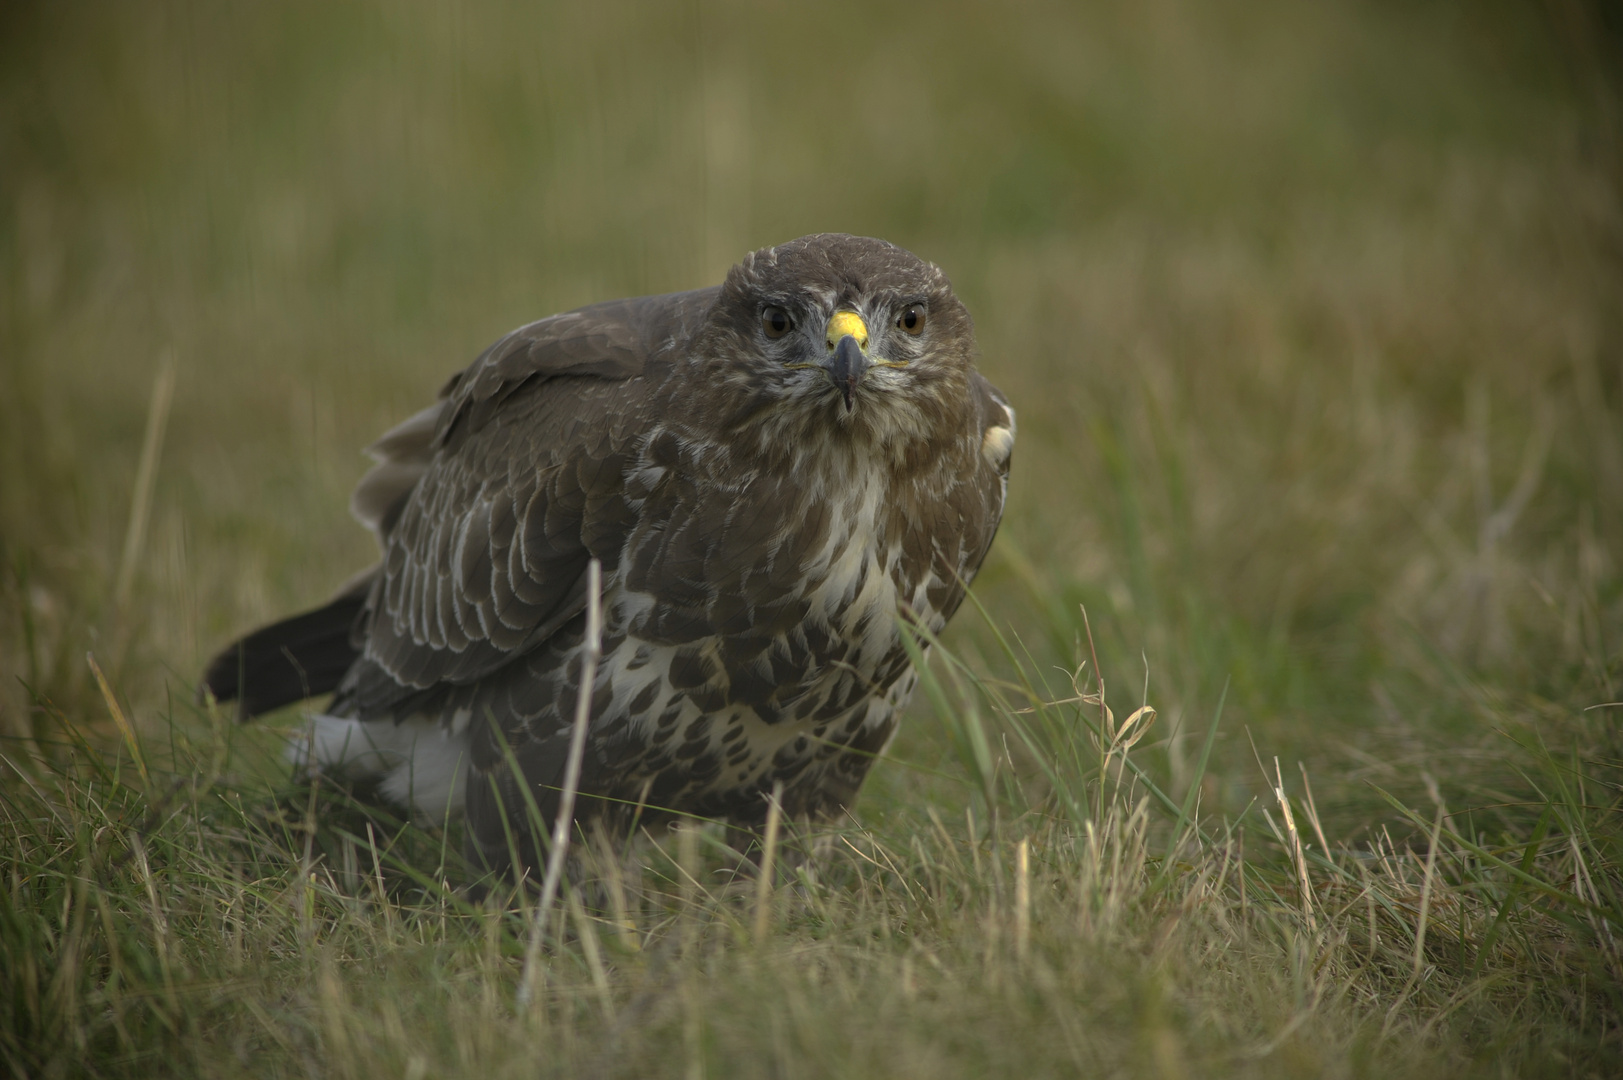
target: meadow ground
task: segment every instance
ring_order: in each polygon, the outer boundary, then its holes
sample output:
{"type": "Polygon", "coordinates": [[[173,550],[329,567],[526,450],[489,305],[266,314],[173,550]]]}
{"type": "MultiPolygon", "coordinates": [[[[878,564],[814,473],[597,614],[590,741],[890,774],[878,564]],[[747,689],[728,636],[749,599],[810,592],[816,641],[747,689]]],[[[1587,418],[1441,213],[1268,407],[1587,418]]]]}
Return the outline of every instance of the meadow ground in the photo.
{"type": "Polygon", "coordinates": [[[1580,3],[941,5],[448,6],[423,3],[7,5],[0,37],[0,1066],[18,1076],[1489,1076],[1623,1075],[1623,684],[1623,148],[1614,17],[1580,3]],[[717,829],[695,826],[621,848],[596,840],[546,926],[529,1002],[520,1002],[531,898],[457,892],[456,826],[396,821],[329,788],[294,785],[276,752],[296,713],[240,729],[189,703],[201,661],[241,629],[320,600],[372,554],[344,507],[366,444],[508,327],[589,301],[710,284],[746,249],[822,229],[882,235],[942,264],[976,317],[984,368],[1021,414],[1009,510],[971,609],[951,627],[903,732],[847,822],[787,829],[769,888],[731,879],[717,829]]]}

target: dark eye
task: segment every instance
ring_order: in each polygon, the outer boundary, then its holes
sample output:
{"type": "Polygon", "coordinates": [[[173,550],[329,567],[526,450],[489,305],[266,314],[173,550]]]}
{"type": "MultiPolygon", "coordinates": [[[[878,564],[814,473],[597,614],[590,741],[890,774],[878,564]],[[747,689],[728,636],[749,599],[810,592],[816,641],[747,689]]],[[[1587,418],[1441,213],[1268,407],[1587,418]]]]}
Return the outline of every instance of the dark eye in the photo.
{"type": "Polygon", "coordinates": [[[793,324],[788,314],[782,308],[775,306],[767,306],[761,313],[762,328],[767,337],[774,339],[781,338],[792,329],[793,324]]]}
{"type": "Polygon", "coordinates": [[[926,320],[926,314],[924,306],[919,304],[913,304],[904,309],[898,316],[896,322],[897,327],[913,337],[921,334],[924,328],[926,320]]]}

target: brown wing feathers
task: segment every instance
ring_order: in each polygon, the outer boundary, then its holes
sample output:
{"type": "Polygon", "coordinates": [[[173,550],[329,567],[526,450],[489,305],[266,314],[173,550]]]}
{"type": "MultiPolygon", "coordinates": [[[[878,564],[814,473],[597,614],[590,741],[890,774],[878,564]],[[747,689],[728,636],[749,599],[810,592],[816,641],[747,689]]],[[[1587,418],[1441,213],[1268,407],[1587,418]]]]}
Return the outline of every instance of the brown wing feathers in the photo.
{"type": "Polygon", "coordinates": [[[649,358],[700,318],[717,289],[600,304],[531,324],[504,337],[446,385],[440,402],[393,429],[372,448],[380,462],[358,487],[352,504],[357,517],[376,531],[384,549],[383,581],[375,591],[347,594],[326,607],[260,629],[222,652],[208,667],[201,687],[223,702],[240,698],[245,716],[337,689],[339,705],[367,718],[407,705],[437,685],[471,683],[547,638],[583,608],[585,563],[595,554],[611,571],[633,516],[623,500],[620,452],[605,435],[636,428],[647,383],[634,380],[649,358]],[[351,644],[351,625],[364,622],[360,649],[351,644]]]}

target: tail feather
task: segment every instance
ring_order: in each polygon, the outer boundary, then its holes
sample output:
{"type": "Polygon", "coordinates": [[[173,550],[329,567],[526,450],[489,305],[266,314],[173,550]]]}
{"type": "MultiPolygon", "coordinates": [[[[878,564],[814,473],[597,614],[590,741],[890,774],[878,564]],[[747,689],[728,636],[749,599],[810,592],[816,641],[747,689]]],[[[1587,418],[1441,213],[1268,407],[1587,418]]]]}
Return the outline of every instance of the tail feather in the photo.
{"type": "Polygon", "coordinates": [[[240,719],[246,720],[279,707],[333,691],[360,654],[351,639],[351,629],[364,608],[368,591],[365,586],[348,591],[324,607],[296,615],[253,632],[219,653],[208,665],[198,690],[200,696],[210,692],[218,702],[238,701],[240,719]]]}

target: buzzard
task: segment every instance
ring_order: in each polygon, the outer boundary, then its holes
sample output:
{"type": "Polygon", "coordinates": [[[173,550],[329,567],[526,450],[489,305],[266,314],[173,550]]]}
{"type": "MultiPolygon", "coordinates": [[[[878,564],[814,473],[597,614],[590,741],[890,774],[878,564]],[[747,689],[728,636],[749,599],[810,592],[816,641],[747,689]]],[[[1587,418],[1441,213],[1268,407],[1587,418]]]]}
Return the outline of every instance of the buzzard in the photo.
{"type": "Polygon", "coordinates": [[[883,240],[820,233],[748,254],[718,287],[596,304],[515,329],[447,383],[436,403],[383,435],[351,502],[354,515],[376,533],[382,558],[327,605],[256,631],[225,650],[208,666],[201,689],[251,715],[330,691],[333,698],[290,752],[302,766],[375,782],[382,797],[431,818],[464,811],[469,859],[489,869],[510,868],[510,851],[533,865],[547,844],[526,827],[528,800],[552,823],[582,676],[588,561],[601,562],[603,628],[575,819],[625,823],[631,809],[725,819],[744,829],[763,822],[775,784],[787,815],[820,817],[843,811],[891,737],[916,682],[899,626],[904,619],[938,632],[957,608],[990,547],[1003,508],[1016,419],[1002,395],[973,368],[972,320],[940,269],[883,240]]]}

